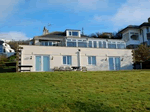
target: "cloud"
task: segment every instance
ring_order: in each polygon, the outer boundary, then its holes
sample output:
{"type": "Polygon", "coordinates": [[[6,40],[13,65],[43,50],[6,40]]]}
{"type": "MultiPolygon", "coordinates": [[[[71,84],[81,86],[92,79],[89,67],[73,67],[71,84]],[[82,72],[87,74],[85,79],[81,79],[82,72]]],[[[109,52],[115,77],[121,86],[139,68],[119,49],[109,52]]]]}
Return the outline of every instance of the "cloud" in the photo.
{"type": "Polygon", "coordinates": [[[147,19],[150,15],[149,16],[150,10],[150,0],[127,0],[127,2],[120,7],[117,12],[111,19],[111,20],[113,23],[115,27],[120,27],[132,24],[135,25],[133,24],[137,25],[136,24],[138,25],[146,21],[147,21],[147,19]]]}
{"type": "Polygon", "coordinates": [[[27,35],[21,32],[5,32],[7,33],[3,32],[5,33],[0,33],[0,39],[9,40],[26,40],[30,38],[26,36],[27,35]]]}
{"type": "Polygon", "coordinates": [[[18,3],[20,3],[21,0],[3,0],[2,2],[1,0],[0,7],[0,21],[2,21],[6,19],[6,18],[12,14],[14,13],[12,12],[15,12],[17,8],[16,7],[18,3]]]}

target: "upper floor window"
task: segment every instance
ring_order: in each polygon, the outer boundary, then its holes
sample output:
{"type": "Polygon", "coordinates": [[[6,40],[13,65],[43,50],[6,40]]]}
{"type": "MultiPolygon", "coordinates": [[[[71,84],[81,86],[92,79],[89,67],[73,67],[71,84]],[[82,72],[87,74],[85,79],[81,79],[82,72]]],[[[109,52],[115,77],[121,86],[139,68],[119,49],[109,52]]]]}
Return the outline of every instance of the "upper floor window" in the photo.
{"type": "Polygon", "coordinates": [[[3,47],[4,46],[0,45],[0,53],[3,53],[3,47]]]}
{"type": "Polygon", "coordinates": [[[69,31],[69,36],[79,36],[79,32],[75,31],[69,31]]]}
{"type": "Polygon", "coordinates": [[[109,42],[108,44],[108,48],[112,48],[116,49],[116,43],[114,42],[109,42]]]}
{"type": "Polygon", "coordinates": [[[46,41],[42,41],[41,44],[43,46],[52,46],[53,44],[53,42],[46,41]]]}
{"type": "Polygon", "coordinates": [[[147,34],[149,31],[149,27],[145,28],[147,29],[147,34]]]}
{"type": "Polygon", "coordinates": [[[94,41],[94,48],[97,48],[97,41],[94,41]]]}
{"type": "Polygon", "coordinates": [[[125,47],[125,43],[117,43],[117,48],[120,49],[125,49],[126,45],[125,47]]]}
{"type": "Polygon", "coordinates": [[[78,47],[87,47],[87,42],[78,42],[78,47]]]}
{"type": "Polygon", "coordinates": [[[96,65],[96,56],[88,56],[88,64],[91,65],[96,65]]]}
{"type": "Polygon", "coordinates": [[[89,41],[89,48],[92,48],[92,41],[89,41]]]}
{"type": "Polygon", "coordinates": [[[132,36],[131,34],[131,39],[134,40],[139,40],[139,38],[138,34],[133,34],[132,36]]]}
{"type": "Polygon", "coordinates": [[[63,56],[63,64],[66,65],[71,65],[72,63],[72,56],[63,56]]]}

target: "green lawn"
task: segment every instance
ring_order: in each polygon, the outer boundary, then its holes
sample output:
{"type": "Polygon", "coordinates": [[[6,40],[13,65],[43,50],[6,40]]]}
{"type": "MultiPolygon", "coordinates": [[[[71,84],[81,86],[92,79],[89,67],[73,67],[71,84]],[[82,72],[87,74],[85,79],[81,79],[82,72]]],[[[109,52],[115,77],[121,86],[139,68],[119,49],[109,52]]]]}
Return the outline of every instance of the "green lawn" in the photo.
{"type": "Polygon", "coordinates": [[[120,71],[118,72],[56,72],[34,73],[0,73],[0,112],[19,112],[23,111],[32,112],[121,112],[150,112],[150,71],[120,71]]]}

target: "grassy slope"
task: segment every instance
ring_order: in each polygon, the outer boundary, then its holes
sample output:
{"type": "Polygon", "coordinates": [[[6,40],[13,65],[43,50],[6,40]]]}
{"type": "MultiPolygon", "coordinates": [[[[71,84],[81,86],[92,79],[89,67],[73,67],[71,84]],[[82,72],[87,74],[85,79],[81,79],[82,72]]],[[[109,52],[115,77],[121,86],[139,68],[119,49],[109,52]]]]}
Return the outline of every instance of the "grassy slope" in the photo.
{"type": "Polygon", "coordinates": [[[13,111],[15,112],[20,111],[29,111],[58,112],[98,112],[102,111],[103,112],[107,111],[111,112],[115,111],[137,111],[141,112],[150,111],[150,71],[122,71],[118,72],[68,72],[34,73],[10,73],[0,74],[0,112],[7,111],[13,111]]]}

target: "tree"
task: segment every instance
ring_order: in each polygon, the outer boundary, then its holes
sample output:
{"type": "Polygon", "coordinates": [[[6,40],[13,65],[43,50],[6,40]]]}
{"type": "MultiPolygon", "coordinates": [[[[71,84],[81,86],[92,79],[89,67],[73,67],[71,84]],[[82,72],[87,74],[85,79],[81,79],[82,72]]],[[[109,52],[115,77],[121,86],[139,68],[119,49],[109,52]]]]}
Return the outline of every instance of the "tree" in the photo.
{"type": "Polygon", "coordinates": [[[88,36],[95,38],[103,38],[108,39],[110,37],[99,32],[95,32],[97,33],[93,33],[90,35],[88,36]]]}
{"type": "Polygon", "coordinates": [[[141,65],[141,69],[142,67],[142,63],[146,61],[149,61],[150,57],[150,48],[145,45],[141,44],[137,49],[133,50],[133,58],[134,56],[133,61],[135,62],[139,62],[141,65]]]}

